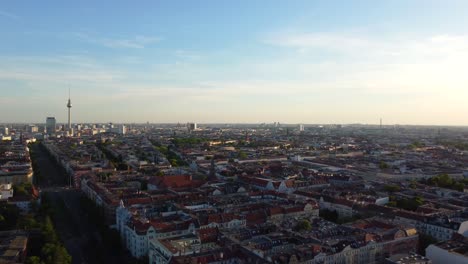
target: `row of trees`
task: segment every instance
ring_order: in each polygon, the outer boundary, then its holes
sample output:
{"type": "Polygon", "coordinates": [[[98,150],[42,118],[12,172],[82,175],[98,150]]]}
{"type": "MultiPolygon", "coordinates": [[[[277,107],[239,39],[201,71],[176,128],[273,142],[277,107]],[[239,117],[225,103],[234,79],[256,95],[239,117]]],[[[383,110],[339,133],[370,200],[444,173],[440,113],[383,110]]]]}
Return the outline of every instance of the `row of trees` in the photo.
{"type": "Polygon", "coordinates": [[[326,209],[321,209],[319,212],[319,216],[324,219],[328,221],[333,222],[339,224],[343,224],[355,221],[363,218],[363,215],[357,214],[351,217],[339,217],[339,215],[337,211],[326,209]]]}
{"type": "MultiPolygon", "coordinates": [[[[399,192],[401,189],[402,188],[398,185],[392,184],[388,184],[383,187],[385,191],[390,193],[399,192]]],[[[409,188],[414,189],[418,188],[417,187],[417,182],[415,180],[411,180],[409,183],[409,188]]]]}
{"type": "Polygon", "coordinates": [[[196,145],[200,144],[206,141],[207,140],[203,138],[199,138],[191,137],[189,138],[173,138],[171,142],[177,147],[192,147],[196,145]]]}
{"type": "Polygon", "coordinates": [[[119,155],[118,157],[114,156],[107,148],[108,145],[110,145],[110,142],[105,142],[107,143],[99,143],[95,145],[103,152],[103,153],[106,157],[112,164],[117,170],[127,170],[128,168],[127,163],[126,165],[123,161],[123,158],[119,155]]]}
{"type": "Polygon", "coordinates": [[[162,145],[157,142],[152,142],[153,146],[154,145],[156,150],[157,150],[166,157],[173,167],[183,166],[187,166],[188,164],[183,160],[173,151],[168,147],[162,145]]]}
{"type": "Polygon", "coordinates": [[[384,188],[385,191],[393,193],[393,192],[397,192],[401,190],[401,189],[398,185],[394,185],[388,184],[390,185],[385,185],[384,188]]]}
{"type": "Polygon", "coordinates": [[[33,182],[36,186],[40,182],[42,182],[42,177],[41,172],[39,169],[38,163],[37,160],[38,153],[36,152],[36,148],[38,148],[40,143],[38,142],[33,142],[35,143],[30,143],[28,147],[29,147],[30,156],[32,161],[32,168],[34,173],[33,178],[33,182]]]}
{"type": "Polygon", "coordinates": [[[35,229],[40,231],[38,235],[31,236],[29,246],[29,253],[30,257],[26,260],[25,264],[53,264],[57,263],[70,264],[72,259],[59,239],[51,219],[51,215],[54,212],[50,206],[46,195],[42,196],[42,205],[38,208],[33,208],[36,214],[36,217],[28,216],[23,220],[24,229],[35,229]]]}
{"type": "Polygon", "coordinates": [[[10,230],[15,229],[20,216],[19,209],[14,205],[8,204],[5,202],[0,204],[0,231],[10,230]]]}
{"type": "Polygon", "coordinates": [[[464,141],[460,140],[454,140],[450,141],[444,140],[439,140],[437,143],[441,145],[443,145],[447,147],[453,148],[465,151],[468,150],[468,143],[464,141]]]}
{"type": "Polygon", "coordinates": [[[396,199],[393,197],[391,197],[390,201],[387,205],[389,206],[398,208],[410,211],[415,211],[419,208],[418,207],[424,204],[424,199],[419,196],[415,196],[417,197],[409,198],[396,199]]]}
{"type": "Polygon", "coordinates": [[[464,191],[465,184],[468,184],[468,179],[465,179],[457,180],[451,177],[447,174],[440,174],[440,175],[432,177],[428,179],[422,179],[421,182],[427,185],[434,186],[451,189],[456,190],[462,192],[464,191]]]}

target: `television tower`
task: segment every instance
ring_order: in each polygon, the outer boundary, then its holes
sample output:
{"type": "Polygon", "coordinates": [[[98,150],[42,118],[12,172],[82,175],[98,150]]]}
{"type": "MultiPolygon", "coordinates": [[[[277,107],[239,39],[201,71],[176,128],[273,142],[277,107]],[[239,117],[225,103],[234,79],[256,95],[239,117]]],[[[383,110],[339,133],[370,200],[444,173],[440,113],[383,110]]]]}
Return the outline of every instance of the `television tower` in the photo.
{"type": "Polygon", "coordinates": [[[71,109],[72,105],[70,97],[70,88],[69,90],[69,97],[67,105],[68,111],[68,130],[71,131],[71,109]]]}

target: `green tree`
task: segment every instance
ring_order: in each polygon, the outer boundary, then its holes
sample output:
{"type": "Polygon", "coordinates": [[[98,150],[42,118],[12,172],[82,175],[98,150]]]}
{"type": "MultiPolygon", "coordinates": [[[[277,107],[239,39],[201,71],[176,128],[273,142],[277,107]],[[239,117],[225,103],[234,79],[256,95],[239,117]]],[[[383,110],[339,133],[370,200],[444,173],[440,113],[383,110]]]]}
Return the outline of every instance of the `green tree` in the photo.
{"type": "Polygon", "coordinates": [[[71,257],[63,246],[56,244],[50,243],[46,243],[43,247],[41,251],[41,252],[44,257],[45,263],[48,264],[54,264],[58,263],[63,264],[70,264],[72,259],[71,258],[71,257]]]}
{"type": "Polygon", "coordinates": [[[49,216],[46,216],[44,220],[43,226],[42,229],[42,233],[45,239],[45,242],[48,243],[57,243],[58,239],[51,220],[49,216]]]}
{"type": "Polygon", "coordinates": [[[379,165],[379,168],[382,169],[388,169],[389,167],[387,163],[383,161],[381,161],[379,165]]]}
{"type": "Polygon", "coordinates": [[[417,141],[415,141],[409,146],[412,148],[420,148],[425,146],[425,144],[421,142],[417,141]]]}
{"type": "Polygon", "coordinates": [[[396,207],[406,210],[412,211],[416,211],[418,207],[424,204],[424,199],[421,197],[417,196],[410,199],[405,198],[396,201],[396,207]]]}
{"type": "Polygon", "coordinates": [[[298,222],[295,228],[296,231],[310,231],[312,229],[312,225],[311,225],[310,221],[306,220],[302,220],[298,222]]]}
{"type": "Polygon", "coordinates": [[[0,230],[9,230],[15,228],[17,223],[20,216],[20,214],[19,209],[14,205],[4,203],[6,204],[0,204],[0,216],[3,216],[0,220],[0,230]]]}
{"type": "Polygon", "coordinates": [[[410,188],[412,189],[416,189],[417,187],[417,182],[415,180],[411,180],[410,184],[409,185],[410,188]]]}
{"type": "Polygon", "coordinates": [[[426,180],[421,180],[421,183],[424,183],[431,186],[435,186],[445,188],[447,188],[463,192],[465,184],[466,181],[464,179],[458,181],[451,177],[447,174],[441,174],[436,176],[435,176],[426,180]]]}
{"type": "Polygon", "coordinates": [[[18,226],[19,228],[28,230],[40,227],[39,223],[32,217],[28,216],[27,216],[20,218],[18,222],[18,226]]]}
{"type": "Polygon", "coordinates": [[[46,264],[37,256],[32,256],[28,258],[27,259],[25,263],[26,264],[46,264]]]}
{"type": "Polygon", "coordinates": [[[23,196],[28,194],[28,193],[24,187],[25,186],[18,185],[20,186],[13,186],[13,191],[15,192],[13,192],[15,196],[23,196]]]}
{"type": "Polygon", "coordinates": [[[238,158],[241,159],[246,159],[247,158],[247,154],[245,152],[241,151],[239,151],[238,154],[238,158]]]}
{"type": "Polygon", "coordinates": [[[463,192],[464,190],[465,184],[461,182],[458,182],[453,185],[453,189],[457,190],[458,191],[463,192]]]}
{"type": "Polygon", "coordinates": [[[399,186],[395,185],[385,185],[384,188],[385,191],[390,192],[396,192],[400,191],[401,188],[399,186]]]}

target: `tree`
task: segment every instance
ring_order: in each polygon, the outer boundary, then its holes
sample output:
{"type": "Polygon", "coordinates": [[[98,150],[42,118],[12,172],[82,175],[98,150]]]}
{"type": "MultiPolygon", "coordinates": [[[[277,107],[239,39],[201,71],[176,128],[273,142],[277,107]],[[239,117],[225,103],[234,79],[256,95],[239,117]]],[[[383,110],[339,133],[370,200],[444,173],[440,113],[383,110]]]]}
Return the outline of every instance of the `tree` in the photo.
{"type": "Polygon", "coordinates": [[[420,148],[425,146],[425,144],[421,142],[417,141],[415,141],[409,146],[414,149],[415,148],[420,148]]]}
{"type": "Polygon", "coordinates": [[[465,184],[461,182],[458,182],[453,185],[453,189],[457,190],[458,191],[463,192],[464,190],[465,184]]]}
{"type": "Polygon", "coordinates": [[[51,220],[49,216],[46,216],[44,220],[44,223],[42,229],[42,233],[45,238],[45,242],[50,243],[57,243],[58,239],[51,220]]]}
{"type": "Polygon", "coordinates": [[[390,192],[396,192],[400,191],[400,187],[396,185],[385,185],[384,188],[385,191],[390,192]]]}
{"type": "Polygon", "coordinates": [[[238,158],[241,159],[246,159],[247,158],[247,154],[245,152],[241,151],[239,151],[238,154],[238,158]]]}
{"type": "Polygon", "coordinates": [[[20,186],[15,186],[13,187],[14,195],[17,196],[23,196],[28,194],[28,193],[24,187],[25,186],[18,185],[20,186]]]}
{"type": "Polygon", "coordinates": [[[312,225],[311,225],[310,221],[306,220],[303,220],[299,221],[295,228],[296,231],[310,231],[312,229],[312,225]]]}
{"type": "Polygon", "coordinates": [[[387,163],[383,161],[381,161],[379,165],[379,168],[382,169],[388,169],[389,167],[387,163]]]}
{"type": "Polygon", "coordinates": [[[414,180],[412,180],[409,186],[411,189],[416,189],[417,187],[416,183],[417,184],[418,183],[414,180]]]}
{"type": "Polygon", "coordinates": [[[66,264],[70,264],[71,262],[71,257],[63,246],[57,244],[47,243],[43,246],[41,252],[44,257],[45,261],[46,264],[53,264],[57,263],[66,264]]]}
{"type": "Polygon", "coordinates": [[[426,180],[421,180],[421,183],[424,183],[431,186],[435,186],[445,188],[447,188],[463,192],[465,185],[465,180],[460,180],[458,181],[451,177],[447,174],[441,174],[436,176],[435,176],[426,180]]]}
{"type": "Polygon", "coordinates": [[[44,264],[43,260],[42,262],[41,259],[37,256],[33,256],[29,257],[26,261],[25,264],[44,264]]]}
{"type": "Polygon", "coordinates": [[[22,228],[27,230],[37,228],[40,226],[39,224],[34,218],[29,216],[30,217],[25,217],[21,218],[18,222],[18,227],[22,228]]]}
{"type": "Polygon", "coordinates": [[[424,199],[421,197],[417,196],[410,199],[405,199],[407,198],[401,199],[396,201],[396,207],[399,208],[406,210],[412,211],[416,211],[418,207],[424,204],[424,199]]]}
{"type": "Polygon", "coordinates": [[[20,214],[19,210],[15,205],[7,204],[2,204],[0,207],[0,216],[2,216],[2,219],[0,219],[0,230],[9,230],[15,228],[17,223],[20,216],[20,214]]]}

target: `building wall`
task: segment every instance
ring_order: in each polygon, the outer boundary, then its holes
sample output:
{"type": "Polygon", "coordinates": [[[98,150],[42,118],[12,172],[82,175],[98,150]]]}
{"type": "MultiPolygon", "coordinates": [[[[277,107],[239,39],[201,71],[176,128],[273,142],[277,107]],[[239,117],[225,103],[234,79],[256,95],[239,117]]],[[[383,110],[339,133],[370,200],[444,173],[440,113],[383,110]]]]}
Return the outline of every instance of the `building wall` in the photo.
{"type": "Polygon", "coordinates": [[[466,237],[468,237],[468,221],[464,221],[463,224],[462,222],[459,228],[458,233],[466,237]]]}
{"type": "Polygon", "coordinates": [[[434,245],[430,245],[426,250],[426,257],[430,259],[431,260],[433,264],[464,264],[468,263],[468,257],[459,254],[455,254],[440,248],[434,245]]]}
{"type": "Polygon", "coordinates": [[[354,214],[354,212],[352,208],[348,206],[344,205],[327,202],[322,199],[320,201],[320,208],[327,209],[332,211],[336,211],[338,213],[339,217],[344,217],[348,218],[353,216],[354,214]]]}

